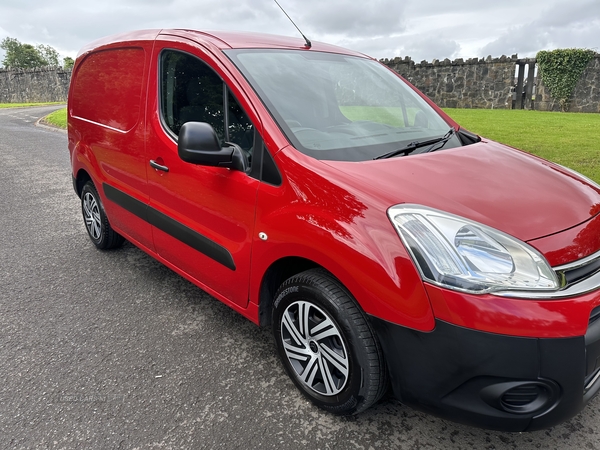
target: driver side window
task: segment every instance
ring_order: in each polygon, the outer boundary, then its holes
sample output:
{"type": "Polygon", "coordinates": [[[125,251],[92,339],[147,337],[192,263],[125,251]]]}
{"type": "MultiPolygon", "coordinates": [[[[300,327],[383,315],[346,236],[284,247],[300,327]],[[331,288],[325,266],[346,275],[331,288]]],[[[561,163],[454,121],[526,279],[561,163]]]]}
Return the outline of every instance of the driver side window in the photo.
{"type": "Polygon", "coordinates": [[[207,65],[199,59],[191,55],[176,50],[164,50],[160,58],[160,86],[161,112],[164,125],[177,137],[183,124],[190,121],[205,122],[211,125],[215,131],[222,145],[228,142],[237,144],[250,155],[254,144],[254,128],[248,117],[221,78],[207,65]]]}

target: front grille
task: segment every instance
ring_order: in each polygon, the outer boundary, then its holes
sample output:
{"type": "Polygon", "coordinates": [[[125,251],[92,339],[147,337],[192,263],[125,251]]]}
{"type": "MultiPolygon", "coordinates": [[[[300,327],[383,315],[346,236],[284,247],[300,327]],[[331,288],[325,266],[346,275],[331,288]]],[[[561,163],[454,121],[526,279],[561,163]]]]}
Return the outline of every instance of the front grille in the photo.
{"type": "Polygon", "coordinates": [[[563,272],[567,285],[575,283],[590,276],[599,270],[600,270],[600,258],[587,264],[581,267],[563,272]]]}
{"type": "Polygon", "coordinates": [[[600,271],[600,252],[593,253],[594,254],[580,260],[568,264],[553,268],[557,274],[564,288],[567,287],[578,282],[590,277],[591,276],[600,271]]]}
{"type": "Polygon", "coordinates": [[[600,305],[592,310],[591,315],[590,313],[589,324],[590,324],[594,323],[596,320],[600,318],[600,305]]]}

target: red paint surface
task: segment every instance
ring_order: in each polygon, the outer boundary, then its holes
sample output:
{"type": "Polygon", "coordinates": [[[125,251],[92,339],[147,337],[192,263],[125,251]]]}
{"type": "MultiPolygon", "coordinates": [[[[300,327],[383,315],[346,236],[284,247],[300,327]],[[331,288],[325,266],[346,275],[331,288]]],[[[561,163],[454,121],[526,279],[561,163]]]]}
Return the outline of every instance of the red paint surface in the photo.
{"type": "Polygon", "coordinates": [[[580,336],[584,335],[587,329],[591,310],[600,304],[600,290],[579,297],[560,300],[545,301],[522,299],[513,299],[489,295],[469,295],[448,290],[426,283],[426,288],[436,317],[453,324],[482,331],[500,334],[543,338],[580,336]]]}
{"type": "Polygon", "coordinates": [[[329,165],[352,177],[357,189],[366,191],[385,200],[389,206],[400,203],[411,203],[424,205],[471,219],[502,231],[525,241],[560,232],[585,222],[598,213],[595,206],[600,204],[600,190],[574,177],[556,165],[492,141],[488,141],[439,152],[386,160],[360,163],[340,162],[328,162],[329,165]]]}
{"type": "MultiPolygon", "coordinates": [[[[554,266],[567,263],[600,250],[600,189],[543,160],[490,141],[428,154],[359,163],[317,161],[294,150],[251,87],[220,49],[245,47],[290,48],[317,51],[353,52],[315,42],[311,50],[304,49],[304,40],[251,34],[221,33],[217,36],[180,30],[150,30],[106,38],[82,49],[73,73],[90,53],[122,47],[145,48],[141,95],[123,96],[121,106],[142,111],[136,123],[117,124],[116,131],[73,116],[71,95],[69,106],[69,146],[75,177],[82,170],[89,174],[97,186],[108,183],[221,244],[233,254],[237,267],[234,273],[206,258],[107,200],[99,189],[113,227],[153,256],[257,323],[259,293],[265,272],[274,262],[287,257],[303,257],[326,268],[347,287],[367,313],[409,327],[429,332],[434,326],[434,317],[468,328],[504,334],[539,337],[584,335],[591,309],[600,303],[600,292],[560,301],[536,301],[507,299],[489,295],[467,295],[423,284],[411,260],[385,213],[389,207],[399,203],[416,203],[456,214],[504,231],[538,248],[554,266]],[[277,187],[256,181],[237,171],[190,165],[178,159],[175,141],[164,131],[158,115],[157,53],[167,46],[199,56],[223,78],[263,138],[282,175],[282,185],[277,187]],[[149,160],[159,159],[170,168],[169,174],[150,169],[149,160]],[[270,237],[266,242],[257,238],[258,232],[264,232],[270,237]]],[[[452,127],[457,124],[435,107],[452,127]]]]}

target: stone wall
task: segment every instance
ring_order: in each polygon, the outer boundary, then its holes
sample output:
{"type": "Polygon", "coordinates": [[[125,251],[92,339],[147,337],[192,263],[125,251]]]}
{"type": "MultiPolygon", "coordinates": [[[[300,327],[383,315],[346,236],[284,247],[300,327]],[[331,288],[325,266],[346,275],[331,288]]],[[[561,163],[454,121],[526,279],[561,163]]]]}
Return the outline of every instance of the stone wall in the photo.
{"type": "Polygon", "coordinates": [[[31,70],[8,70],[0,69],[0,103],[48,102],[66,102],[71,75],[71,70],[65,70],[61,68],[43,68],[31,70]]]}
{"type": "MultiPolygon", "coordinates": [[[[468,108],[509,109],[513,107],[513,93],[511,89],[517,82],[515,72],[517,64],[534,66],[535,59],[518,59],[516,55],[509,57],[479,59],[475,58],[464,61],[462,59],[415,63],[410,57],[381,60],[383,63],[403,76],[441,107],[468,108]]],[[[573,93],[568,110],[572,112],[600,112],[600,55],[596,55],[582,75],[573,93]]],[[[535,101],[530,102],[531,91],[524,103],[525,108],[548,111],[561,111],[557,100],[553,99],[539,77],[534,80],[536,88],[535,101]]],[[[516,107],[520,108],[519,100],[516,107]]]]}
{"type": "Polygon", "coordinates": [[[418,64],[408,57],[403,59],[397,58],[390,60],[386,59],[382,62],[400,74],[409,81],[441,107],[466,108],[510,109],[512,105],[512,97],[511,88],[514,84],[515,66],[517,62],[517,54],[510,57],[479,59],[475,58],[466,60],[458,59],[451,61],[447,59],[441,61],[435,60],[431,63],[424,61],[418,64]]]}
{"type": "MultiPolygon", "coordinates": [[[[580,78],[576,86],[569,102],[569,112],[579,112],[600,113],[600,55],[596,55],[590,62],[580,78]]],[[[552,98],[548,90],[538,78],[535,106],[535,110],[550,111],[561,111],[560,106],[558,101],[552,98]]]]}

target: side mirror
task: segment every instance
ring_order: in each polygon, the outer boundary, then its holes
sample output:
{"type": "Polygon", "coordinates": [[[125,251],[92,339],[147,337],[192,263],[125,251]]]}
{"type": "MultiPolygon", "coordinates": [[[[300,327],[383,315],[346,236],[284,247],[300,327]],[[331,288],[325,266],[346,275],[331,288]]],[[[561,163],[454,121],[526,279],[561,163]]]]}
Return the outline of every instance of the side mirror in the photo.
{"type": "Polygon", "coordinates": [[[236,170],[246,171],[247,165],[241,149],[236,145],[221,148],[219,140],[212,126],[207,123],[201,122],[187,122],[181,127],[178,139],[178,153],[180,158],[184,161],[194,164],[200,165],[230,168],[236,170]]]}

